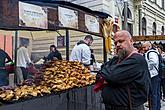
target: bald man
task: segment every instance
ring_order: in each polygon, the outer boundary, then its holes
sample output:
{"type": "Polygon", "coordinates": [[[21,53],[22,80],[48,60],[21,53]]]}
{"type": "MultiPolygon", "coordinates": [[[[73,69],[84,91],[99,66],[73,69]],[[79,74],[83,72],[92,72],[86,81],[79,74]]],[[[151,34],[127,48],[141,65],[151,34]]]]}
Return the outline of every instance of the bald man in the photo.
{"type": "Polygon", "coordinates": [[[101,71],[96,75],[98,76],[102,76],[102,77],[105,81],[106,82],[104,87],[102,90],[102,95],[106,110],[144,110],[144,106],[143,105],[147,100],[147,96],[149,88],[150,80],[149,72],[147,67],[147,63],[143,56],[137,53],[134,48],[133,43],[132,37],[128,31],[119,31],[115,33],[114,38],[115,45],[116,51],[117,56],[116,56],[109,62],[105,63],[102,67],[101,71]]]}
{"type": "Polygon", "coordinates": [[[160,110],[160,83],[161,81],[159,73],[159,54],[157,50],[156,51],[156,47],[155,49],[150,42],[145,42],[143,45],[143,49],[145,53],[144,55],[148,65],[149,73],[150,71],[151,81],[151,89],[150,93],[151,97],[151,110],[160,110]]]}

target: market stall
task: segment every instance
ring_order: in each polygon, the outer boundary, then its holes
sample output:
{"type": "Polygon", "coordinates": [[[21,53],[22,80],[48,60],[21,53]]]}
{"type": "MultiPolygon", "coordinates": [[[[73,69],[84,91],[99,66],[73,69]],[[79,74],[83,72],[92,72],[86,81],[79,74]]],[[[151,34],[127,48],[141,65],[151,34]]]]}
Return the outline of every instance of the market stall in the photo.
{"type": "MultiPolygon", "coordinates": [[[[15,36],[14,41],[14,50],[15,50],[14,54],[15,62],[17,54],[16,49],[19,43],[18,37],[23,36],[30,34],[31,38],[28,42],[37,41],[32,43],[31,42],[32,47],[31,48],[33,54],[36,54],[36,50],[39,48],[32,48],[34,45],[38,46],[37,42],[42,41],[41,46],[47,42],[43,41],[50,40],[48,34],[52,37],[53,33],[56,37],[58,34],[57,40],[57,44],[62,47],[61,50],[65,50],[64,52],[66,57],[65,60],[69,60],[70,48],[71,43],[71,38],[75,38],[77,34],[84,36],[84,33],[90,34],[99,37],[95,44],[102,42],[102,47],[101,52],[103,56],[102,62],[107,60],[107,52],[105,43],[108,41],[110,37],[109,35],[102,35],[102,25],[104,21],[109,15],[101,12],[93,11],[87,8],[63,1],[50,1],[28,0],[13,0],[12,2],[9,0],[0,0],[0,9],[2,9],[0,13],[0,29],[7,31],[15,31],[13,36],[15,36]],[[109,36],[107,41],[104,36],[109,36]],[[37,34],[41,32],[43,34],[37,34]]],[[[0,109],[5,110],[34,110],[40,108],[40,110],[54,109],[67,110],[67,109],[72,110],[94,110],[99,109],[97,110],[102,110],[103,108],[100,97],[100,93],[95,94],[92,90],[92,85],[90,83],[80,87],[75,85],[75,88],[70,88],[66,89],[67,91],[63,90],[57,93],[53,93],[49,95],[45,95],[40,97],[31,98],[24,101],[18,101],[11,103],[2,103],[3,106],[0,107],[0,109]]],[[[40,52],[37,56],[42,54],[40,52]]],[[[56,88],[57,90],[57,85],[56,88]]],[[[65,87],[67,86],[62,86],[65,87]]]]}

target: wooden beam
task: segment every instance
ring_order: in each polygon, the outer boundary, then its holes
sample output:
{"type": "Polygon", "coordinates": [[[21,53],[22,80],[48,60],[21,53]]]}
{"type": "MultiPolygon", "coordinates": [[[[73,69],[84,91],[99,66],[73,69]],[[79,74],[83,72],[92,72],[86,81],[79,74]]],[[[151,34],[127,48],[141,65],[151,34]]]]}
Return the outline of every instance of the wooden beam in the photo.
{"type": "Polygon", "coordinates": [[[147,41],[160,40],[165,40],[165,35],[158,35],[154,36],[150,35],[152,36],[133,36],[133,40],[136,41],[147,41]]]}

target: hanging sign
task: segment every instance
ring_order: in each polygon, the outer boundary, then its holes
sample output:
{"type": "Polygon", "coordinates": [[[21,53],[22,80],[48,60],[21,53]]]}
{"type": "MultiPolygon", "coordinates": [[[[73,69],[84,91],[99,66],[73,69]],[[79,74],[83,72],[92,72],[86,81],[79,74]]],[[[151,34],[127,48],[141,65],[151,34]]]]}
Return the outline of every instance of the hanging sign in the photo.
{"type": "Polygon", "coordinates": [[[26,3],[20,2],[19,3],[19,26],[28,27],[34,27],[39,28],[46,29],[48,28],[47,17],[47,9],[41,7],[36,5],[26,3]]]}
{"type": "Polygon", "coordinates": [[[57,47],[60,47],[58,48],[63,47],[65,46],[65,37],[63,36],[57,36],[57,47]]]}
{"type": "Polygon", "coordinates": [[[59,26],[73,28],[78,29],[78,12],[74,10],[69,9],[61,7],[58,7],[58,11],[59,21],[59,23],[60,21],[59,26]]]}
{"type": "Polygon", "coordinates": [[[99,19],[96,18],[96,17],[89,15],[85,14],[85,25],[88,30],[89,31],[97,33],[99,33],[99,19]]]}

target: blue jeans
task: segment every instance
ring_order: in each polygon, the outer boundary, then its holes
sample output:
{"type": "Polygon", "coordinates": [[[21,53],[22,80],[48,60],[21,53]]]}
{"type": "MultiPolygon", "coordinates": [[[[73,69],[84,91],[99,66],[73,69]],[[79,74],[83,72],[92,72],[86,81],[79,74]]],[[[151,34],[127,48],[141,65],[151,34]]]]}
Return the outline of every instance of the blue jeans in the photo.
{"type": "Polygon", "coordinates": [[[162,78],[161,80],[161,84],[162,90],[163,98],[165,98],[165,78],[162,78]]]}
{"type": "Polygon", "coordinates": [[[28,79],[28,72],[26,68],[22,67],[19,68],[21,68],[24,80],[28,79]]]}
{"type": "Polygon", "coordinates": [[[151,110],[160,110],[160,105],[161,107],[160,102],[160,84],[161,80],[158,74],[156,77],[155,75],[152,79],[151,77],[151,92],[150,90],[151,94],[151,110]]]}

